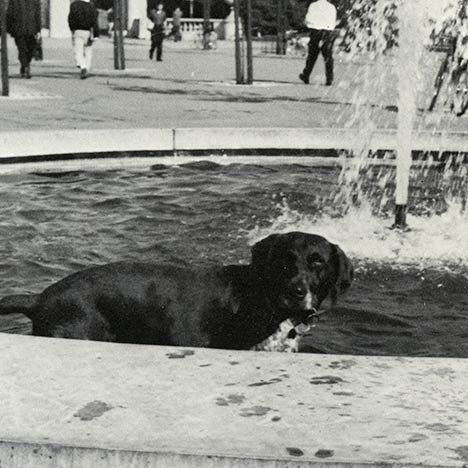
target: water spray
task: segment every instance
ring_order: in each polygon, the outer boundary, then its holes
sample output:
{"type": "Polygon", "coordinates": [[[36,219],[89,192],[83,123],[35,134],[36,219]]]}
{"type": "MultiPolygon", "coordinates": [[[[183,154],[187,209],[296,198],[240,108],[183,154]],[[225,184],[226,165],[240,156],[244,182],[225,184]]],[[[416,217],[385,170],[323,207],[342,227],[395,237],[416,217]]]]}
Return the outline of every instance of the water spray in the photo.
{"type": "Polygon", "coordinates": [[[400,37],[397,64],[399,83],[397,130],[397,140],[396,191],[395,222],[393,228],[407,228],[406,217],[408,202],[409,179],[412,160],[412,137],[417,108],[418,85],[421,81],[419,63],[422,52],[423,44],[424,18],[422,13],[424,8],[420,0],[402,0],[399,6],[399,33],[400,37]]]}

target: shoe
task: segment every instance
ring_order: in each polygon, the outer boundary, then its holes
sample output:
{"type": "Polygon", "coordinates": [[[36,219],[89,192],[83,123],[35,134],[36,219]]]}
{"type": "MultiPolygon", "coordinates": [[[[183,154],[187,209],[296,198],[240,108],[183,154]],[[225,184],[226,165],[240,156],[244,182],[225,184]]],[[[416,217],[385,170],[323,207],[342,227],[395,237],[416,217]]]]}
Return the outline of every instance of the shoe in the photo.
{"type": "Polygon", "coordinates": [[[149,59],[152,60],[153,58],[153,52],[150,51],[149,54],[149,59]]]}
{"type": "Polygon", "coordinates": [[[334,83],[331,81],[327,81],[325,85],[328,86],[330,86],[334,83]]]}
{"type": "Polygon", "coordinates": [[[82,68],[80,72],[80,79],[86,79],[87,77],[87,70],[86,68],[82,68]]]}
{"type": "Polygon", "coordinates": [[[299,75],[299,79],[305,83],[303,84],[309,84],[309,79],[304,73],[300,73],[299,75]]]}
{"type": "Polygon", "coordinates": [[[163,61],[162,58],[158,58],[157,61],[162,62],[163,61]]]}
{"type": "Polygon", "coordinates": [[[32,77],[30,69],[30,66],[26,66],[25,69],[25,75],[26,79],[31,79],[32,77]]]}

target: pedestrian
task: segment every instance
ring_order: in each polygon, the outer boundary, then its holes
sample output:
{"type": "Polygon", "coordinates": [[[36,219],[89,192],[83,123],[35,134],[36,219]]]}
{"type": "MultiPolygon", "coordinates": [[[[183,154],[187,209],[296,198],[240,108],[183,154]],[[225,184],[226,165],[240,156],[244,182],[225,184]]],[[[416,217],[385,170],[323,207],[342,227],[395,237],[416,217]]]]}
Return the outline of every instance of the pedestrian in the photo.
{"type": "Polygon", "coordinates": [[[112,37],[112,33],[114,29],[114,15],[113,8],[110,8],[107,12],[107,35],[110,37],[112,37]]]}
{"type": "Polygon", "coordinates": [[[181,10],[178,6],[173,12],[173,18],[171,36],[173,36],[174,42],[179,42],[182,38],[182,36],[180,31],[181,27],[181,22],[182,12],[181,10]]]}
{"type": "Polygon", "coordinates": [[[316,0],[309,5],[305,20],[306,27],[310,29],[310,38],[308,46],[308,53],[305,66],[299,77],[305,84],[309,83],[310,75],[313,69],[320,51],[325,61],[326,85],[328,86],[332,85],[334,76],[333,65],[333,45],[335,38],[335,29],[337,17],[337,11],[335,6],[327,0],[316,0]]]}
{"type": "Polygon", "coordinates": [[[89,0],[74,0],[71,4],[68,18],[68,22],[72,35],[72,40],[75,58],[77,66],[80,70],[80,79],[86,79],[91,68],[92,58],[92,47],[94,39],[99,36],[98,17],[98,12],[93,2],[89,0]]]}
{"type": "Polygon", "coordinates": [[[20,64],[20,77],[31,79],[31,73],[30,64],[40,36],[41,26],[41,9],[39,0],[10,0],[8,4],[6,20],[7,26],[7,32],[14,38],[18,51],[18,57],[20,64]]]}
{"type": "Polygon", "coordinates": [[[166,14],[161,3],[159,3],[156,9],[152,9],[149,14],[149,18],[154,24],[153,28],[151,32],[151,46],[149,52],[149,58],[152,59],[156,49],[156,61],[162,61],[163,39],[164,41],[165,30],[166,14]]]}

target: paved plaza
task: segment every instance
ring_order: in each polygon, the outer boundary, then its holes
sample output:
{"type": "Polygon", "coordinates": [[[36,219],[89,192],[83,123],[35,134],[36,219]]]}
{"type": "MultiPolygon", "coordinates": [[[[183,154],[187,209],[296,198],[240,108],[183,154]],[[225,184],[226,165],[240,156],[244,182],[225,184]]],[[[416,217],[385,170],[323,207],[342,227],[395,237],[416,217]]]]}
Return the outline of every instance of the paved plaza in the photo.
{"type": "MultiPolygon", "coordinates": [[[[148,56],[148,40],[126,40],[126,71],[115,71],[113,65],[113,45],[110,38],[103,38],[95,43],[92,75],[86,80],[80,80],[74,64],[70,39],[44,39],[44,61],[32,63],[33,78],[29,80],[21,79],[14,44],[10,37],[9,44],[10,78],[10,98],[0,98],[0,130],[59,129],[137,128],[224,127],[319,127],[348,128],[362,125],[364,115],[379,129],[395,128],[396,124],[397,96],[394,57],[390,54],[377,64],[364,56],[351,58],[344,54],[336,53],[335,84],[331,87],[324,86],[323,60],[319,58],[309,86],[297,80],[304,63],[302,55],[277,56],[264,53],[261,43],[254,44],[254,85],[235,85],[234,44],[221,41],[217,50],[205,51],[197,49],[192,42],[176,43],[165,41],[164,62],[149,61],[148,56]]],[[[427,56],[418,125],[429,129],[436,122],[438,127],[453,130],[465,130],[466,117],[454,118],[445,107],[432,114],[424,112],[440,56],[433,53],[427,56]]]]}

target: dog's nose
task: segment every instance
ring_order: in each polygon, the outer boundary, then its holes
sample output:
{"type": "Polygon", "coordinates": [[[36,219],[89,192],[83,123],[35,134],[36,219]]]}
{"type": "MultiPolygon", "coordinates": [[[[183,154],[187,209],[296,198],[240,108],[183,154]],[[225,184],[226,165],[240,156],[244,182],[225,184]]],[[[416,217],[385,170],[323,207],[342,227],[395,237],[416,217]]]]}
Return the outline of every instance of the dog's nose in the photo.
{"type": "Polygon", "coordinates": [[[299,299],[303,299],[307,294],[307,289],[304,285],[300,284],[297,284],[293,286],[291,290],[291,295],[299,299]]]}

